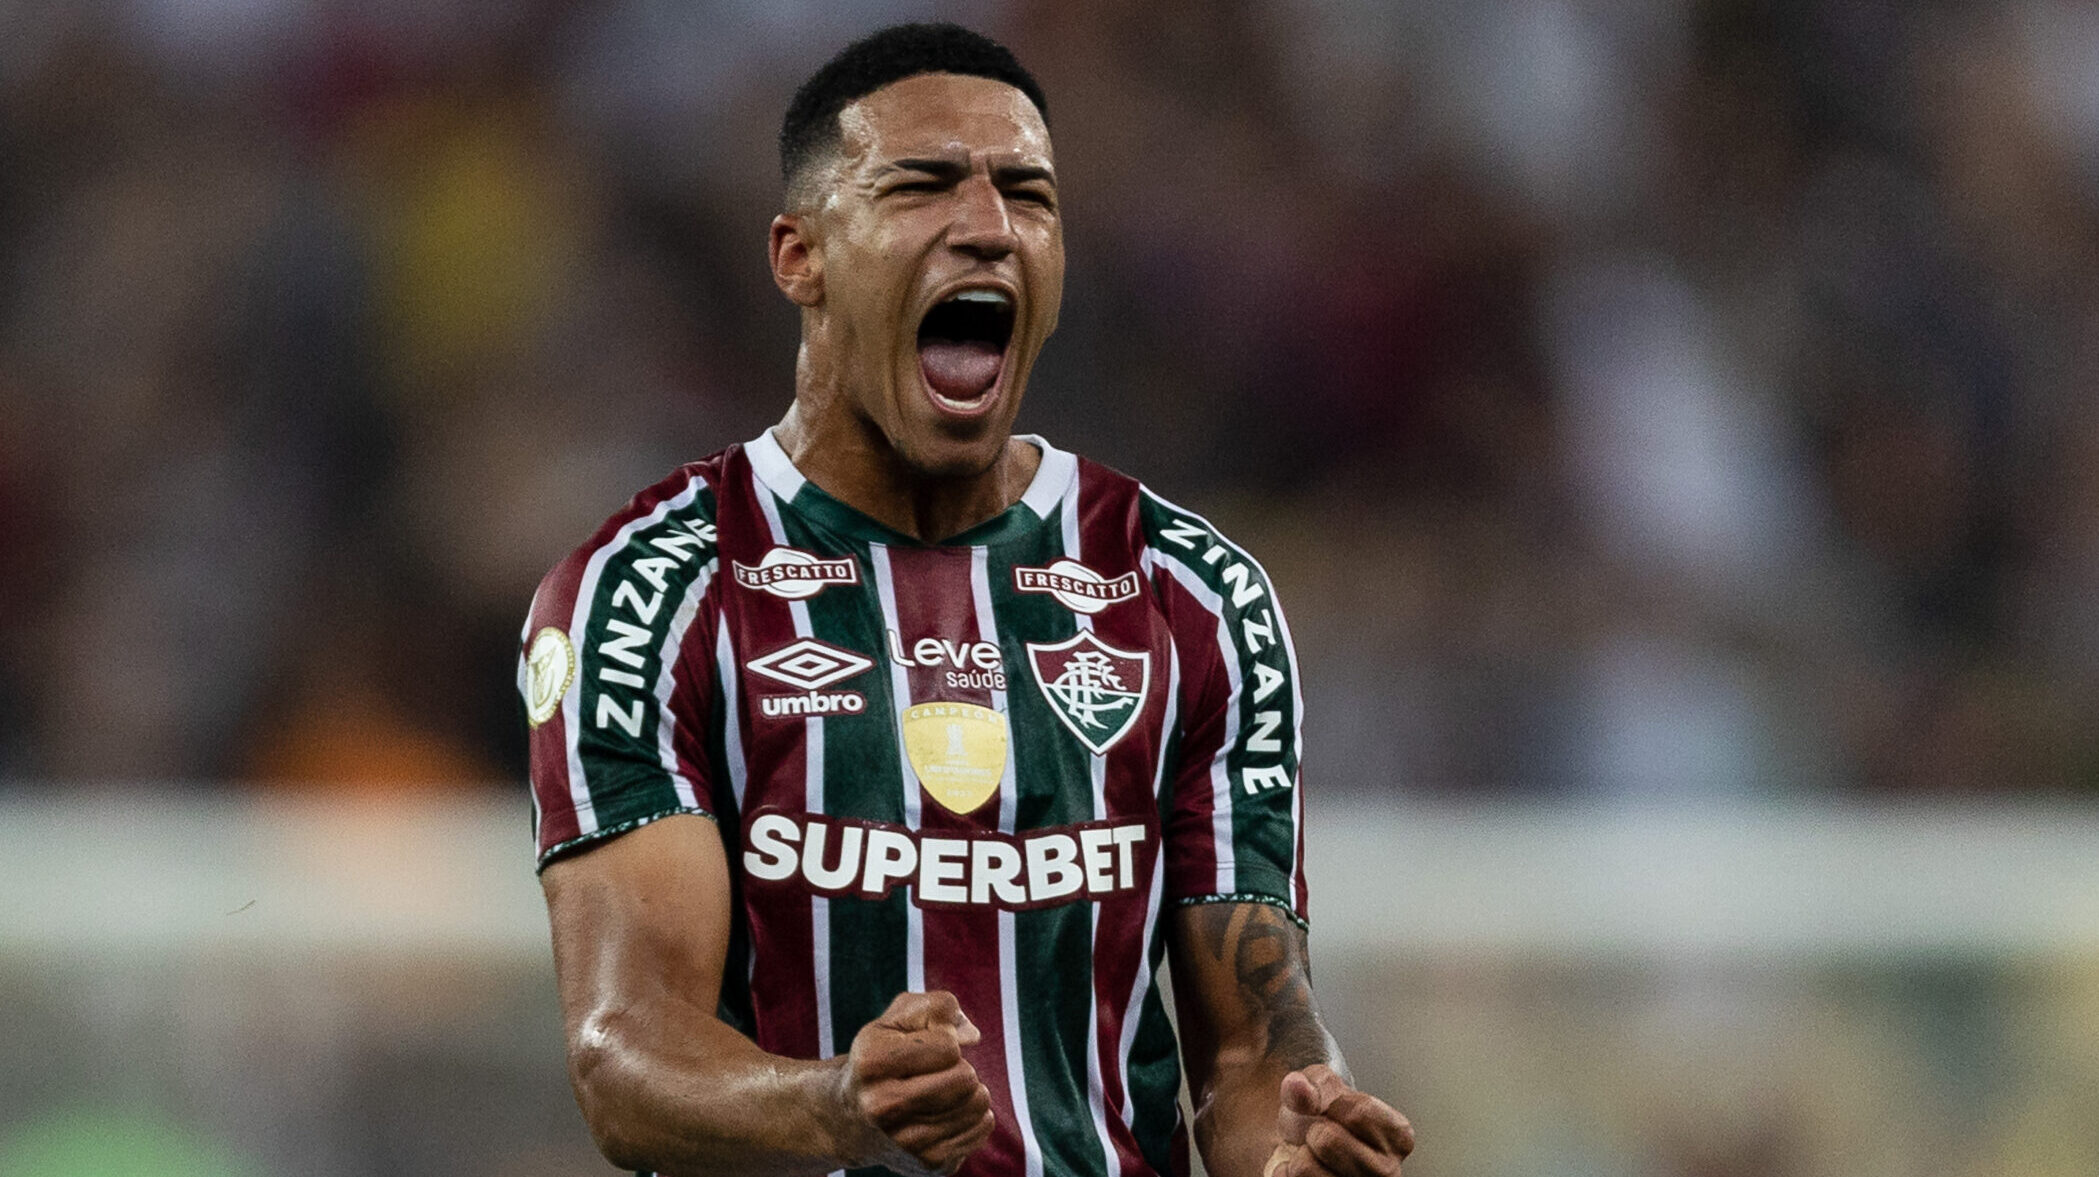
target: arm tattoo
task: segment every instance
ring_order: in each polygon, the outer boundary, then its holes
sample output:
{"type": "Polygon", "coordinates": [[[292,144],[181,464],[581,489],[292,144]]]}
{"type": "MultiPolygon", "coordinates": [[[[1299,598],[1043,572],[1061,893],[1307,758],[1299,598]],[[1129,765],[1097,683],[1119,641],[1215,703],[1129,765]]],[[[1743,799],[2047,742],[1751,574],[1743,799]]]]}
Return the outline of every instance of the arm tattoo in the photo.
{"type": "Polygon", "coordinates": [[[1274,906],[1260,903],[1205,904],[1197,913],[1205,952],[1232,971],[1242,1011],[1248,1021],[1265,1027],[1267,1056],[1292,1070],[1324,1061],[1340,1069],[1339,1055],[1318,1015],[1311,990],[1304,931],[1274,906]]]}

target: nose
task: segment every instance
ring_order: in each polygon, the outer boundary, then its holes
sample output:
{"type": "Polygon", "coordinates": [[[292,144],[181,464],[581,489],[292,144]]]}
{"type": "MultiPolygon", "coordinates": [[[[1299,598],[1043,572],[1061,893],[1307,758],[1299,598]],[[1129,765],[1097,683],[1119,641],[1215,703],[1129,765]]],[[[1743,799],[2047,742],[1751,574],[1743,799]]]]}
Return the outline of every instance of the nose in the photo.
{"type": "Polygon", "coordinates": [[[956,212],[948,233],[950,247],[980,260],[993,261],[1001,259],[1014,251],[1018,243],[1004,197],[989,177],[980,173],[969,176],[956,188],[956,212]]]}

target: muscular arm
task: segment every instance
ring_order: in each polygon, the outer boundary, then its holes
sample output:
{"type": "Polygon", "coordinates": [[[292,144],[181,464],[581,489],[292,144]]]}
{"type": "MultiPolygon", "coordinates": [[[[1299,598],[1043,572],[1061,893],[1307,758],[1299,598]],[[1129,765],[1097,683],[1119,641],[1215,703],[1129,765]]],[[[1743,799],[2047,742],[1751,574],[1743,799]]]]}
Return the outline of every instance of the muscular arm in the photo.
{"type": "Polygon", "coordinates": [[[1170,928],[1169,949],[1183,1049],[1195,1113],[1195,1138],[1208,1170],[1216,1177],[1260,1177],[1276,1146],[1281,1084],[1285,1074],[1321,1062],[1346,1076],[1345,1062],[1317,1012],[1310,983],[1304,931],[1277,907],[1260,903],[1207,903],[1176,909],[1170,928]]]}
{"type": "Polygon", "coordinates": [[[848,1054],[819,1062],[770,1055],[716,1018],[730,923],[727,860],[714,824],[700,817],[675,815],[549,867],[542,877],[550,911],[572,1082],[593,1135],[607,1158],[623,1168],[694,1174],[728,1172],[785,1177],[879,1164],[902,1173],[950,1173],[991,1134],[994,1125],[988,1093],[961,1052],[979,1037],[951,993],[900,994],[882,1015],[857,1031],[848,1054]]]}
{"type": "Polygon", "coordinates": [[[846,1111],[844,1057],[816,1063],[773,1056],[719,1020],[716,1013],[729,933],[729,887],[725,852],[714,823],[697,816],[673,816],[551,865],[541,877],[549,907],[571,1078],[586,1119],[605,1157],[622,1168],[690,1172],[732,1171],[782,1175],[827,1173],[867,1141],[846,1111]]]}

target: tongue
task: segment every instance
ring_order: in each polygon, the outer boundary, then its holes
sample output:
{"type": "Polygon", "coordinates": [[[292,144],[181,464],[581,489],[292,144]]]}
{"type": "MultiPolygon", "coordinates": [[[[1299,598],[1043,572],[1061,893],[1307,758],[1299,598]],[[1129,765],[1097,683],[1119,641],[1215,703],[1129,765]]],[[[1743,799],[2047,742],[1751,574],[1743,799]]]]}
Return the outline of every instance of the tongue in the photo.
{"type": "Polygon", "coordinates": [[[973,400],[988,390],[997,378],[1002,358],[1002,349],[990,343],[981,341],[928,341],[920,345],[921,370],[930,387],[942,396],[955,400],[973,400]]]}

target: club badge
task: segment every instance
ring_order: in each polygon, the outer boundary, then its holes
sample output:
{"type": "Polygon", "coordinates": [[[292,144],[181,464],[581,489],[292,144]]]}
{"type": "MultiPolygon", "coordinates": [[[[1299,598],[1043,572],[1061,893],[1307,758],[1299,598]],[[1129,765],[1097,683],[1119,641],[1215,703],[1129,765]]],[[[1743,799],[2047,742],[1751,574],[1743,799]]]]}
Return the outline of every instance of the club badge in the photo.
{"type": "Polygon", "coordinates": [[[1122,651],[1103,642],[1087,629],[1072,638],[1054,645],[1029,643],[1026,648],[1038,686],[1060,720],[1095,755],[1103,755],[1132,729],[1148,692],[1149,653],[1122,651]]]}

